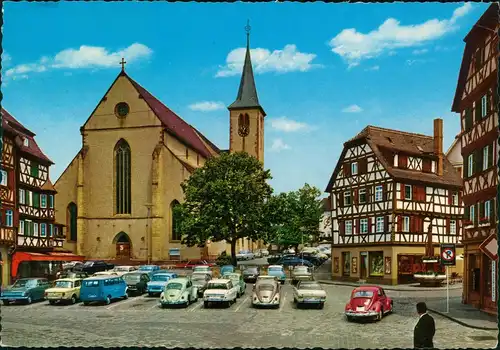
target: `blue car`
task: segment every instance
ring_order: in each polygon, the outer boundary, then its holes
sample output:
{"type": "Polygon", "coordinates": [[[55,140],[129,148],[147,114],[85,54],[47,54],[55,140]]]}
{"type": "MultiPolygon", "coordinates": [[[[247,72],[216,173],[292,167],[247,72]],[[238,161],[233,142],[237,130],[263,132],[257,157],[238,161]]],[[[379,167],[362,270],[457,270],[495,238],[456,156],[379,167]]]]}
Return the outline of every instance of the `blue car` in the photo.
{"type": "Polygon", "coordinates": [[[235,269],[233,265],[225,265],[220,268],[220,275],[222,276],[227,273],[234,273],[235,271],[235,269]]]}
{"type": "Polygon", "coordinates": [[[280,284],[284,284],[286,280],[286,273],[282,265],[271,265],[268,267],[267,274],[270,276],[274,276],[282,283],[280,284]]]}
{"type": "Polygon", "coordinates": [[[144,265],[139,267],[138,272],[144,272],[148,273],[149,277],[151,278],[153,274],[160,270],[160,267],[156,265],[144,265]]]}
{"type": "Polygon", "coordinates": [[[84,305],[88,305],[92,302],[103,302],[107,305],[110,304],[113,299],[128,299],[127,288],[127,284],[121,276],[111,275],[102,275],[100,276],[96,276],[84,279],[80,291],[80,299],[84,305]]]}
{"type": "Polygon", "coordinates": [[[45,290],[51,287],[50,282],[45,278],[24,278],[18,280],[11,286],[2,290],[1,296],[0,298],[5,306],[13,302],[18,302],[20,301],[29,304],[33,301],[44,300],[45,296],[45,290]]]}
{"type": "Polygon", "coordinates": [[[304,259],[301,259],[295,256],[286,256],[282,258],[275,264],[279,265],[283,265],[285,267],[301,265],[309,267],[313,267],[314,265],[310,262],[304,259]]]}
{"type": "Polygon", "coordinates": [[[163,291],[165,286],[169,280],[173,278],[177,278],[179,276],[175,273],[169,272],[156,272],[158,273],[154,273],[151,279],[152,280],[147,283],[147,292],[149,296],[160,295],[163,291]]]}

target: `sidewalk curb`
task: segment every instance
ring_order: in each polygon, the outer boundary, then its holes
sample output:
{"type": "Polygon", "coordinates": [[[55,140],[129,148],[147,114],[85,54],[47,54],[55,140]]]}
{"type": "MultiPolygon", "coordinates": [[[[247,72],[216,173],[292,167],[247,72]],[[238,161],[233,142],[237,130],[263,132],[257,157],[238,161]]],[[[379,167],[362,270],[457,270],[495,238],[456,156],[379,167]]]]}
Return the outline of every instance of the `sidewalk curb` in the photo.
{"type": "Polygon", "coordinates": [[[481,330],[486,330],[497,331],[500,329],[496,328],[484,327],[471,325],[461,321],[445,313],[429,308],[428,309],[429,311],[453,321],[461,325],[469,328],[481,330]]]}
{"type": "MultiPolygon", "coordinates": [[[[382,286],[384,290],[393,291],[409,292],[430,291],[446,291],[446,288],[441,287],[437,287],[441,289],[433,288],[417,288],[411,289],[401,288],[389,286],[381,285],[382,286]]],[[[363,284],[347,283],[331,281],[320,280],[319,283],[322,284],[338,285],[345,286],[359,287],[367,285],[375,285],[373,284],[363,284]]],[[[449,290],[457,290],[462,289],[462,287],[450,287],[449,290]]]]}

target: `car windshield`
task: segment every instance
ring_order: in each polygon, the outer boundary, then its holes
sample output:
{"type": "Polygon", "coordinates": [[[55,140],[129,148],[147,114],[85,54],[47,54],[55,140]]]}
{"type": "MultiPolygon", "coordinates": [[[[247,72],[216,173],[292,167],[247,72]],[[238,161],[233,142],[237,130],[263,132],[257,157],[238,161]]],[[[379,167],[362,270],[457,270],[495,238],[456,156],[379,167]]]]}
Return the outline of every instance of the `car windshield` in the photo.
{"type": "Polygon", "coordinates": [[[86,287],[95,287],[99,286],[100,281],[98,280],[87,280],[83,282],[83,285],[86,287]]]}
{"type": "Polygon", "coordinates": [[[191,276],[191,280],[194,282],[195,281],[205,281],[206,277],[206,275],[198,274],[194,274],[191,276]]]}
{"type": "Polygon", "coordinates": [[[166,285],[166,289],[168,289],[181,290],[183,286],[181,283],[173,282],[175,283],[170,283],[166,285]]]}
{"type": "Polygon", "coordinates": [[[221,289],[226,290],[228,286],[226,283],[209,283],[207,287],[207,289],[221,289]]]}
{"type": "Polygon", "coordinates": [[[197,266],[199,267],[194,267],[194,271],[209,271],[210,269],[210,267],[206,266],[197,266]]]}
{"type": "Polygon", "coordinates": [[[157,274],[152,277],[152,281],[167,281],[169,280],[171,276],[169,275],[157,274]]]}
{"type": "Polygon", "coordinates": [[[299,266],[295,267],[295,272],[305,273],[309,272],[309,271],[308,267],[304,266],[299,266]]]}
{"type": "Polygon", "coordinates": [[[123,279],[127,281],[139,281],[140,279],[140,275],[136,274],[127,274],[123,276],[123,279]]]}
{"type": "Polygon", "coordinates": [[[259,270],[255,267],[250,267],[246,269],[245,272],[248,273],[257,273],[258,271],[259,270]]]}
{"type": "Polygon", "coordinates": [[[223,276],[228,279],[238,280],[240,279],[240,275],[238,274],[232,273],[228,273],[223,276]]]}
{"type": "Polygon", "coordinates": [[[267,283],[262,283],[257,286],[257,289],[261,291],[273,291],[275,287],[274,286],[273,284],[267,283]]]}
{"type": "Polygon", "coordinates": [[[154,268],[154,266],[141,266],[139,269],[139,270],[144,271],[152,271],[154,268]]]}
{"type": "Polygon", "coordinates": [[[354,298],[369,298],[373,297],[374,294],[373,291],[363,290],[359,291],[354,292],[353,297],[354,298]]]}
{"type": "Polygon", "coordinates": [[[17,288],[32,287],[36,285],[36,281],[34,280],[22,279],[17,281],[16,281],[13,286],[13,288],[17,288]]]}
{"type": "Polygon", "coordinates": [[[58,288],[71,288],[73,287],[73,283],[70,281],[56,281],[55,283],[55,287],[58,288]]]}
{"type": "Polygon", "coordinates": [[[322,289],[320,285],[316,283],[307,283],[305,284],[303,283],[298,286],[298,289],[303,290],[318,290],[322,289]]]}
{"type": "Polygon", "coordinates": [[[270,272],[280,272],[284,270],[280,267],[271,267],[267,270],[270,272]]]}

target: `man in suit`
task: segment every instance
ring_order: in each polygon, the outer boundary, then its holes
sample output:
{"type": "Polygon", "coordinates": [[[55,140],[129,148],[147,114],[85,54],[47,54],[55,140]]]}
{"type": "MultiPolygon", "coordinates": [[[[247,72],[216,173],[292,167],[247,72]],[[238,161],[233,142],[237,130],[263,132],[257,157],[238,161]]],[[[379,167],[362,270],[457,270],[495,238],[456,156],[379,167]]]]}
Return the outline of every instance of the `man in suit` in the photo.
{"type": "Polygon", "coordinates": [[[434,348],[433,342],[433,338],[435,334],[435,322],[432,316],[427,313],[427,305],[423,302],[419,302],[416,306],[419,316],[419,320],[416,325],[414,329],[414,348],[434,348]]]}

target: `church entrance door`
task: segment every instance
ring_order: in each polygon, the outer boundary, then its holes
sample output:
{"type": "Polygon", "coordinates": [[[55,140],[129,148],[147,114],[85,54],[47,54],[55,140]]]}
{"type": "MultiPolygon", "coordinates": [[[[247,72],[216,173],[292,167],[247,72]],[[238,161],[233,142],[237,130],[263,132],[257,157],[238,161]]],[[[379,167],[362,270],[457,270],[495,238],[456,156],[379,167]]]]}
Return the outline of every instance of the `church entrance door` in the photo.
{"type": "Polygon", "coordinates": [[[129,236],[124,232],[120,232],[115,238],[114,242],[116,246],[116,259],[119,260],[129,260],[130,258],[131,248],[131,244],[129,236]]]}

